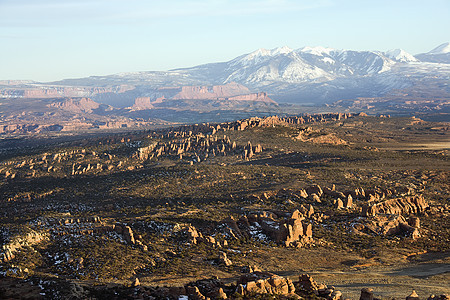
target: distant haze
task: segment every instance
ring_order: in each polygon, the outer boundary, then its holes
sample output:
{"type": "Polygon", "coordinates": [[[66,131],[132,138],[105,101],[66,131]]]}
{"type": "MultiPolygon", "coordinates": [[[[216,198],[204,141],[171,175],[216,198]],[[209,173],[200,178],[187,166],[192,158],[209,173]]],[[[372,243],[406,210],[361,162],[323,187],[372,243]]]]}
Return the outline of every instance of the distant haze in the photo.
{"type": "Polygon", "coordinates": [[[306,46],[321,46],[341,49],[386,51],[395,48],[401,48],[412,54],[427,52],[436,46],[449,41],[450,16],[450,0],[436,0],[357,1],[349,0],[204,0],[130,1],[108,0],[44,0],[40,1],[24,0],[0,0],[0,41],[0,80],[17,79],[44,81],[136,71],[165,70],[182,67],[189,67],[209,62],[227,61],[241,54],[251,52],[258,48],[270,49],[283,45],[295,48],[306,46]]]}

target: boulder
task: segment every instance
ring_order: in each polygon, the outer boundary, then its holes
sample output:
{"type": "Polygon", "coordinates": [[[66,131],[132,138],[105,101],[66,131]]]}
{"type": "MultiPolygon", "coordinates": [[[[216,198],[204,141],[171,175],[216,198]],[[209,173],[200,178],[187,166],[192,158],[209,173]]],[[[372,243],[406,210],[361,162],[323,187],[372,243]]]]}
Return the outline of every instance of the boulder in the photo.
{"type": "MultiPolygon", "coordinates": [[[[314,213],[314,208],[310,203],[307,207],[300,205],[299,211],[302,219],[304,219],[304,217],[306,217],[310,218],[314,213]]],[[[293,218],[293,217],[294,216],[290,217],[293,218]]]]}
{"type": "Polygon", "coordinates": [[[334,204],[336,209],[341,209],[345,206],[344,205],[343,201],[339,198],[337,200],[336,199],[334,204]]]}
{"type": "Polygon", "coordinates": [[[187,229],[187,233],[188,237],[190,240],[194,240],[199,237],[199,234],[197,230],[194,226],[189,226],[187,229]]]}
{"type": "Polygon", "coordinates": [[[406,297],[406,300],[419,300],[419,297],[415,291],[414,289],[410,295],[406,297]]]}
{"type": "Polygon", "coordinates": [[[227,258],[227,256],[225,252],[220,252],[219,255],[219,261],[227,266],[231,266],[232,264],[231,260],[227,258]]]}
{"type": "Polygon", "coordinates": [[[430,295],[427,300],[450,300],[450,295],[447,294],[443,294],[439,296],[434,295],[430,295]]]}
{"type": "Polygon", "coordinates": [[[204,279],[191,283],[187,287],[186,285],[186,290],[189,296],[189,299],[228,299],[227,295],[224,290],[226,286],[216,278],[212,278],[210,279],[204,279]]]}
{"type": "Polygon", "coordinates": [[[290,246],[293,242],[298,241],[303,234],[303,225],[301,221],[301,219],[288,219],[286,223],[282,224],[279,226],[279,230],[277,234],[277,239],[276,237],[277,242],[281,242],[282,240],[286,246],[290,246]]]}
{"type": "Polygon", "coordinates": [[[261,272],[261,271],[258,266],[254,265],[253,266],[249,265],[250,266],[246,266],[242,268],[242,272],[245,273],[261,272]]]}
{"type": "Polygon", "coordinates": [[[180,287],[169,287],[168,290],[168,296],[171,297],[176,298],[174,299],[179,299],[181,295],[186,295],[186,290],[184,286],[180,287]]]}
{"type": "Polygon", "coordinates": [[[200,291],[198,287],[194,286],[187,286],[186,289],[186,291],[189,297],[189,299],[198,300],[206,300],[206,298],[200,291]]]}
{"type": "Polygon", "coordinates": [[[319,286],[311,276],[307,274],[302,274],[299,276],[299,280],[297,284],[296,285],[297,289],[306,291],[307,292],[313,292],[317,291],[319,286]]]}
{"type": "Polygon", "coordinates": [[[408,224],[411,226],[415,228],[420,228],[420,221],[419,217],[415,216],[411,216],[408,220],[408,224]]]}
{"type": "Polygon", "coordinates": [[[342,299],[342,292],[337,290],[333,290],[333,292],[329,295],[327,299],[332,300],[338,300],[342,299]]]}
{"type": "Polygon", "coordinates": [[[132,284],[131,286],[134,287],[136,287],[140,285],[140,282],[138,278],[135,278],[135,279],[132,284]]]}
{"type": "Polygon", "coordinates": [[[223,290],[223,288],[219,288],[217,291],[217,296],[214,298],[219,299],[226,299],[228,298],[226,294],[223,290]]]}
{"type": "Polygon", "coordinates": [[[371,288],[362,288],[361,291],[360,300],[374,300],[373,289],[371,288]]]}
{"type": "Polygon", "coordinates": [[[298,191],[299,196],[305,199],[309,198],[308,197],[308,193],[303,189],[302,189],[298,191]]]}
{"type": "Polygon", "coordinates": [[[291,213],[291,219],[303,219],[303,215],[298,209],[296,210],[295,211],[291,213]]]}
{"type": "Polygon", "coordinates": [[[312,224],[310,223],[304,223],[303,226],[303,235],[309,238],[312,238],[312,224]]]}
{"type": "Polygon", "coordinates": [[[240,235],[242,235],[241,231],[238,226],[237,221],[233,218],[235,217],[231,216],[230,217],[224,220],[224,222],[232,231],[234,235],[242,236],[240,235]]]}
{"type": "Polygon", "coordinates": [[[310,218],[314,213],[314,207],[310,204],[308,207],[307,217],[310,218]]]}
{"type": "Polygon", "coordinates": [[[306,192],[309,194],[313,194],[314,193],[318,195],[319,197],[322,196],[323,192],[323,191],[320,186],[316,184],[317,185],[313,185],[306,188],[306,192]]]}
{"type": "Polygon", "coordinates": [[[311,194],[310,195],[310,199],[315,202],[317,203],[321,203],[321,200],[318,194],[314,193],[313,193],[311,194]]]}
{"type": "Polygon", "coordinates": [[[135,244],[135,240],[134,237],[133,232],[130,226],[126,226],[123,228],[123,232],[122,234],[126,242],[130,244],[135,244]]]}
{"type": "Polygon", "coordinates": [[[346,208],[352,208],[353,206],[353,199],[351,195],[349,194],[345,200],[344,201],[343,206],[346,208]]]}

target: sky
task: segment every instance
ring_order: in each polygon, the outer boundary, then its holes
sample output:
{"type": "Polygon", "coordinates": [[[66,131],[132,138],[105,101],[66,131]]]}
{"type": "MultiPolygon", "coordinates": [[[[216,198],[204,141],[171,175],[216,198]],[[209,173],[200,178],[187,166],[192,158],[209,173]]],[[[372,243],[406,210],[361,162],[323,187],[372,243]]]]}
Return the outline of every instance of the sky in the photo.
{"type": "Polygon", "coordinates": [[[112,74],[124,72],[167,70],[213,62],[227,61],[260,48],[270,49],[285,46],[295,49],[305,46],[321,46],[339,49],[385,51],[396,48],[401,48],[412,54],[427,52],[441,44],[450,41],[450,0],[233,0],[0,0],[0,80],[33,80],[45,82],[63,79],[112,74]]]}

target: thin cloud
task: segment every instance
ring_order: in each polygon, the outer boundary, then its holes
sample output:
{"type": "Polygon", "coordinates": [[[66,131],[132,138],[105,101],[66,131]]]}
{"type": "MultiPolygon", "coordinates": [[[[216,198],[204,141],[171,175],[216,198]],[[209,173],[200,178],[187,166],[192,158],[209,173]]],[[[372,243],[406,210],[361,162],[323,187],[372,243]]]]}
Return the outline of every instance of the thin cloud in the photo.
{"type": "Polygon", "coordinates": [[[121,1],[117,0],[77,1],[60,1],[50,0],[44,1],[16,0],[5,0],[0,2],[0,8],[3,12],[3,16],[0,22],[0,26],[62,26],[76,23],[89,22],[100,24],[105,24],[119,22],[146,22],[155,19],[184,17],[247,16],[309,10],[329,6],[333,3],[329,0],[305,0],[301,1],[287,0],[243,0],[239,1],[233,0],[208,0],[204,1],[196,0],[149,1],[137,0],[121,1]]]}
{"type": "Polygon", "coordinates": [[[132,7],[135,9],[129,10],[122,14],[122,18],[144,18],[148,17],[157,18],[173,17],[194,16],[236,16],[245,15],[268,14],[279,13],[289,11],[299,11],[323,7],[332,5],[329,0],[305,1],[281,0],[268,0],[260,1],[252,0],[242,1],[210,0],[208,1],[169,1],[154,5],[150,5],[142,9],[142,7],[132,7]]]}

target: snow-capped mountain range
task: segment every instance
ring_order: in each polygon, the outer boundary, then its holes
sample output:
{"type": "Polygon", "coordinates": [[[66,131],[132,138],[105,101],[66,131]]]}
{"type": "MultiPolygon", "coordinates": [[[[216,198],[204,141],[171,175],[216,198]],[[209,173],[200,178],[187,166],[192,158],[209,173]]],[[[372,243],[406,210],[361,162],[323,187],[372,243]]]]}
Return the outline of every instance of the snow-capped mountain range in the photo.
{"type": "MultiPolygon", "coordinates": [[[[78,86],[98,87],[127,85],[126,93],[133,97],[142,96],[153,98],[162,97],[158,91],[162,87],[174,87],[198,85],[220,85],[234,82],[244,85],[253,92],[267,92],[272,99],[279,102],[308,103],[324,103],[342,99],[361,97],[374,97],[386,94],[394,89],[403,89],[428,80],[449,82],[450,74],[450,43],[445,43],[428,52],[414,56],[401,49],[396,49],[384,52],[380,51],[363,51],[343,50],[321,47],[305,47],[298,49],[282,47],[269,50],[259,49],[226,62],[210,63],[190,68],[178,69],[162,72],[145,72],[123,73],[107,76],[94,76],[86,78],[65,80],[48,84],[54,86],[78,86]]],[[[82,96],[89,96],[108,104],[108,98],[103,95],[97,99],[96,95],[83,94],[82,96]]],[[[124,107],[133,104],[126,97],[122,97],[124,107]]]]}
{"type": "MultiPolygon", "coordinates": [[[[240,56],[228,62],[208,64],[192,68],[173,70],[182,74],[188,74],[198,78],[204,75],[213,75],[213,80],[217,83],[237,82],[246,85],[258,87],[262,86],[282,83],[287,84],[319,82],[331,81],[340,78],[374,76],[392,70],[394,66],[403,63],[420,62],[417,58],[401,49],[396,49],[385,52],[375,51],[365,51],[337,50],[332,48],[316,47],[305,47],[294,50],[285,46],[271,50],[259,49],[251,53],[240,56]]],[[[443,56],[448,54],[450,46],[446,43],[423,55],[422,62],[427,62],[428,55],[439,55],[443,56]]]]}

